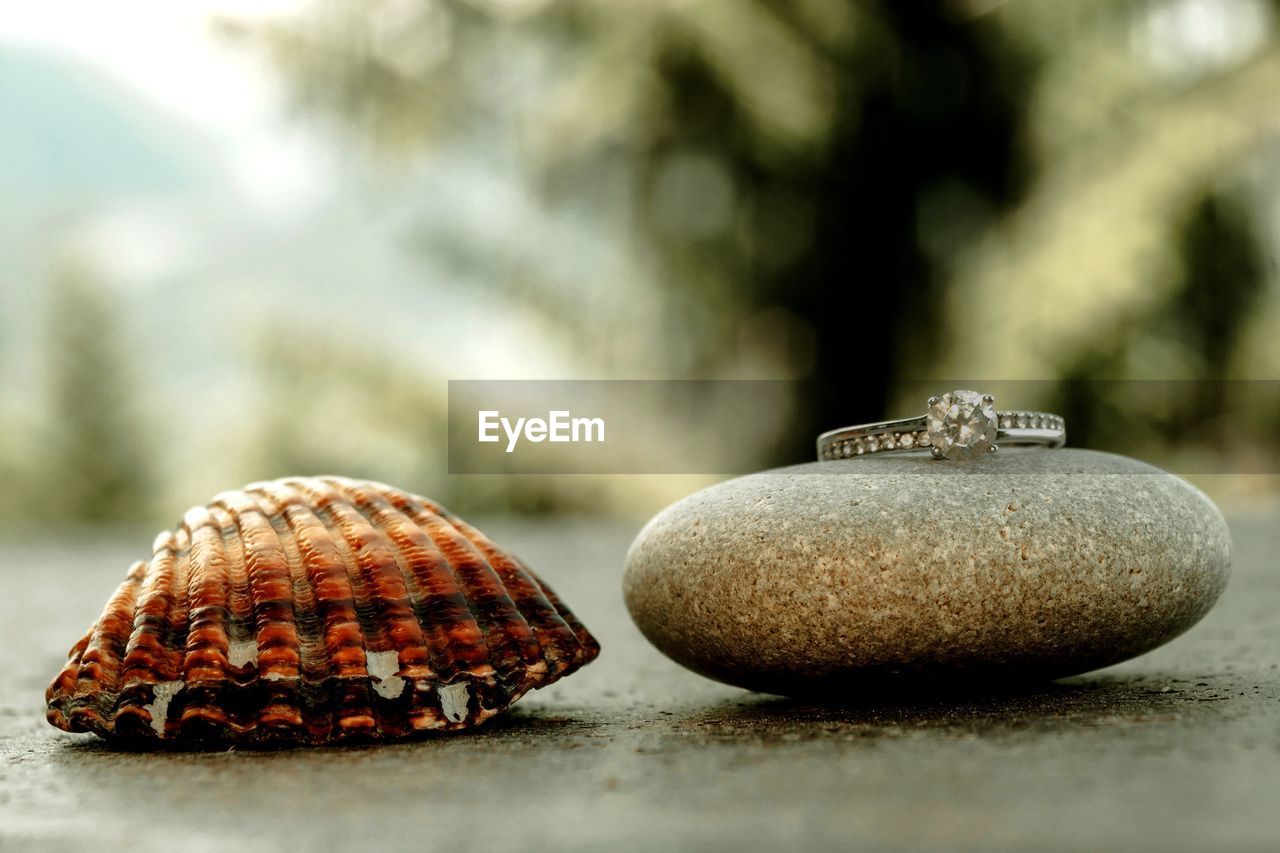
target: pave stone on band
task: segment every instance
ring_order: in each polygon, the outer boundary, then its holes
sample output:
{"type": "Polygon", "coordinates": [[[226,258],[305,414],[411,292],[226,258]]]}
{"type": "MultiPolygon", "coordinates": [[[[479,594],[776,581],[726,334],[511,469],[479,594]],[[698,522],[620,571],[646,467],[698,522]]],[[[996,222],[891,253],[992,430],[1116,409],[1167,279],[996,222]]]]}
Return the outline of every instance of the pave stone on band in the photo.
{"type": "Polygon", "coordinates": [[[888,451],[929,450],[936,459],[963,460],[976,459],[999,450],[998,442],[1014,445],[1038,445],[1060,448],[1065,442],[1065,421],[1060,415],[1042,412],[1022,411],[995,411],[993,395],[963,390],[957,390],[929,399],[927,415],[914,418],[856,425],[826,432],[818,437],[818,460],[835,460],[888,451]]]}

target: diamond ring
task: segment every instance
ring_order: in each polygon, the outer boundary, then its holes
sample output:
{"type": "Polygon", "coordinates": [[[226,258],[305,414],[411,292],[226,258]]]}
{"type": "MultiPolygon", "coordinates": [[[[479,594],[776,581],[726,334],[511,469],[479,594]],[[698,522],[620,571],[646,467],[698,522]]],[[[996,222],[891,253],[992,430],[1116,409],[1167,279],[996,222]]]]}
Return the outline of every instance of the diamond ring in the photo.
{"type": "Polygon", "coordinates": [[[960,460],[976,459],[1000,449],[997,442],[1015,445],[1038,445],[1060,448],[1065,442],[1065,423],[1062,417],[1054,414],[1028,411],[996,411],[993,395],[965,390],[955,390],[938,397],[929,397],[927,414],[913,418],[856,425],[825,432],[817,438],[819,460],[834,460],[887,451],[929,450],[936,459],[960,460]]]}

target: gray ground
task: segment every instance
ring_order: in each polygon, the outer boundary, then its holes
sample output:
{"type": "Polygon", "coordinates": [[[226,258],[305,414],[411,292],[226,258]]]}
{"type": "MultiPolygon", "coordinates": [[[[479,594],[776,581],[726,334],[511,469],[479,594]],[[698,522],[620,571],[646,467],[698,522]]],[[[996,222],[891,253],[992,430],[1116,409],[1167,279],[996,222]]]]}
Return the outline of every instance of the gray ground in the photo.
{"type": "Polygon", "coordinates": [[[913,701],[870,696],[859,707],[819,708],[721,686],[684,671],[648,647],[624,614],[618,576],[633,529],[593,524],[488,523],[485,530],[521,555],[552,582],[603,642],[605,653],[585,671],[530,697],[477,733],[403,745],[261,753],[134,754],[117,752],[92,736],[57,733],[43,721],[43,690],[69,646],[90,621],[144,541],[94,545],[48,542],[0,549],[0,848],[188,850],[513,849],[907,849],[1280,849],[1280,572],[1280,509],[1273,505],[1230,517],[1237,548],[1236,573],[1220,605],[1188,635],[1131,663],[1022,694],[913,701]]]}

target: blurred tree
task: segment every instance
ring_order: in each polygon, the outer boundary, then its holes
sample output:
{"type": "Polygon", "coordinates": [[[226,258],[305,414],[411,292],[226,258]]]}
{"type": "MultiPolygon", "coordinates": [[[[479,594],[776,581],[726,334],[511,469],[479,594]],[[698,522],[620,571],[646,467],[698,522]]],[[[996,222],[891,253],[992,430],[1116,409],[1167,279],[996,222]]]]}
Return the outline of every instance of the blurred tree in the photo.
{"type": "Polygon", "coordinates": [[[259,31],[304,111],[336,122],[381,155],[456,148],[522,160],[527,181],[559,216],[592,223],[587,242],[623,246],[645,281],[642,294],[605,268],[548,274],[539,257],[581,253],[581,245],[520,244],[520,235],[431,222],[410,235],[415,248],[453,261],[560,331],[584,365],[608,364],[612,375],[810,377],[811,398],[778,449],[778,458],[805,458],[818,429],[895,410],[894,377],[1067,379],[1056,394],[1073,420],[1073,438],[1110,446],[1135,434],[1112,418],[1120,403],[1080,380],[1158,376],[1209,379],[1230,376],[1240,336],[1272,314],[1257,311],[1273,247],[1250,241],[1259,203],[1223,205],[1215,190],[1255,164],[1249,184],[1265,188],[1276,164],[1277,3],[1264,0],[1082,0],[1070,4],[781,0],[661,0],[637,5],[607,0],[425,0],[373,3],[321,0],[302,18],[259,31]]]}
{"type": "MultiPolygon", "coordinates": [[[[1258,220],[1273,203],[1278,166],[1280,51],[1274,4],[1258,0],[1137,0],[1126,3],[1007,3],[998,13],[1038,56],[1040,69],[1024,143],[1038,170],[1022,204],[985,230],[955,259],[944,307],[954,323],[970,326],[983,322],[1000,331],[982,347],[950,346],[942,356],[959,373],[1046,380],[1109,353],[1128,352],[1128,362],[1115,364],[1116,377],[1209,378],[1233,361],[1244,327],[1267,320],[1268,311],[1239,312],[1251,287],[1262,297],[1258,276],[1245,275],[1246,283],[1226,266],[1244,262],[1236,249],[1248,243],[1264,281],[1275,262],[1276,241],[1258,242],[1258,220]],[[1207,214],[1204,199],[1222,199],[1225,186],[1230,193],[1230,215],[1207,214]],[[1187,219],[1217,216],[1214,239],[1205,239],[1206,222],[1191,228],[1187,219]],[[1224,301],[1202,313],[1194,306],[1214,302],[1218,292],[1224,301]]],[[[1242,375],[1273,376],[1280,361],[1258,360],[1242,375]]]]}
{"type": "MultiPolygon", "coordinates": [[[[882,417],[893,377],[927,370],[948,335],[965,336],[966,329],[949,329],[936,308],[943,283],[936,257],[987,217],[1016,202],[1027,169],[1017,151],[1032,70],[1027,57],[992,20],[961,14],[955,3],[851,3],[845,17],[858,21],[853,34],[839,39],[809,4],[773,2],[762,4],[794,38],[802,51],[822,60],[832,106],[825,133],[805,146],[779,146],[768,129],[753,128],[744,95],[681,37],[661,46],[657,62],[669,107],[637,128],[642,156],[660,192],[662,172],[682,150],[711,153],[730,174],[741,200],[741,220],[717,242],[662,229],[651,217],[655,239],[674,262],[673,283],[698,282],[712,276],[738,308],[741,326],[760,316],[794,318],[812,338],[812,355],[798,367],[814,379],[807,422],[796,424],[782,457],[805,458],[817,431],[848,422],[882,417]],[[699,247],[705,252],[692,263],[680,263],[699,247]]],[[[775,321],[760,330],[765,334],[787,334],[792,327],[775,321]]],[[[759,75],[771,74],[770,56],[758,56],[759,75]]]]}
{"type": "MultiPolygon", "coordinates": [[[[1185,271],[1176,296],[1169,305],[1183,334],[1203,359],[1202,374],[1216,384],[1231,377],[1234,346],[1249,315],[1257,306],[1266,284],[1266,253],[1259,240],[1247,208],[1240,199],[1227,194],[1210,192],[1196,201],[1182,226],[1179,242],[1185,271]]],[[[1220,398],[1212,411],[1222,411],[1220,398]]]]}
{"type": "Polygon", "coordinates": [[[969,375],[1060,381],[1038,383],[1043,405],[1062,410],[1071,425],[1071,441],[1215,471],[1231,470],[1206,459],[1239,458],[1239,470],[1257,471],[1277,459],[1270,436],[1280,401],[1274,383],[1229,386],[1230,379],[1274,379],[1280,369],[1280,348],[1256,345],[1270,339],[1280,307],[1276,242],[1262,225],[1275,200],[1280,66],[1276,4],[1257,0],[1157,0],[1131,3],[1006,4],[1000,14],[1040,56],[1040,78],[1030,116],[1027,143],[1039,170],[1021,206],[985,232],[955,262],[945,307],[955,323],[985,322],[1002,331],[981,348],[951,348],[943,357],[969,375]]]}
{"type": "Polygon", "coordinates": [[[1109,337],[1063,366],[1055,405],[1070,420],[1074,440],[1088,447],[1135,448],[1155,438],[1169,444],[1225,445],[1228,413],[1242,402],[1229,393],[1228,381],[1241,375],[1234,364],[1235,347],[1242,331],[1265,294],[1267,278],[1266,252],[1255,230],[1245,202],[1235,193],[1215,189],[1196,198],[1181,219],[1178,236],[1182,272],[1170,298],[1152,303],[1149,310],[1133,321],[1133,333],[1109,337]],[[1167,377],[1134,375],[1135,349],[1146,343],[1139,329],[1176,339],[1191,357],[1181,368],[1169,364],[1167,377]],[[1133,400],[1144,399],[1147,424],[1134,425],[1133,400]]]}
{"type": "MultiPolygon", "coordinates": [[[[318,3],[308,17],[262,33],[304,110],[330,116],[393,152],[516,132],[545,197],[567,209],[598,205],[590,214],[630,229],[613,239],[635,245],[663,298],[647,336],[615,372],[673,376],[780,376],[813,378],[804,416],[778,448],[781,460],[807,457],[814,432],[844,421],[881,415],[894,375],[927,367],[950,330],[936,311],[942,279],[935,260],[1015,201],[1028,171],[1018,147],[1034,67],[994,17],[971,14],[954,2],[783,2],[779,0],[702,0],[645,4],[566,0],[529,4],[437,2],[369,4],[332,0],[318,3]],[[600,193],[614,175],[626,175],[623,197],[600,193]]],[[[567,329],[587,362],[637,323],[636,310],[569,305],[527,268],[512,264],[493,269],[490,278],[567,329]]],[[[482,267],[505,253],[486,244],[471,250],[448,230],[426,250],[482,267]]]]}
{"type": "Polygon", "coordinates": [[[49,502],[39,509],[45,516],[99,523],[151,521],[148,493],[152,481],[144,427],[134,416],[136,393],[132,386],[126,348],[121,338],[119,323],[111,297],[87,264],[77,258],[62,258],[56,265],[49,284],[46,323],[49,430],[39,441],[48,458],[42,468],[43,482],[28,492],[49,502]]]}

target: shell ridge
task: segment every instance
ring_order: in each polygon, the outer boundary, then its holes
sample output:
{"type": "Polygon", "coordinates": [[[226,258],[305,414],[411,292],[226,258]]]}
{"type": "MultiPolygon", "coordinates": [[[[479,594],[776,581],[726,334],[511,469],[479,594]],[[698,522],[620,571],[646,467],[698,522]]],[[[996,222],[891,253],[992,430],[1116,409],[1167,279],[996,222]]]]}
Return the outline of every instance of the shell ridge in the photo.
{"type": "Polygon", "coordinates": [[[578,636],[547,597],[533,573],[471,525],[457,517],[448,517],[452,524],[476,549],[480,551],[503,579],[522,613],[537,635],[550,671],[554,673],[563,672],[584,656],[584,650],[578,636]]]}
{"type": "Polygon", "coordinates": [[[532,633],[508,594],[498,575],[479,553],[468,547],[442,519],[410,501],[405,508],[408,516],[423,531],[442,558],[443,564],[453,576],[485,636],[492,655],[503,655],[508,659],[496,668],[505,672],[524,666],[531,656],[524,653],[518,638],[508,626],[522,624],[531,639],[532,633]]]}
{"type": "Polygon", "coordinates": [[[365,576],[356,553],[332,510],[332,498],[318,498],[307,480],[300,478],[285,480],[285,484],[307,500],[317,521],[322,525],[336,554],[340,560],[352,594],[352,600],[360,633],[360,647],[366,654],[370,651],[383,651],[391,646],[377,618],[376,604],[369,594],[365,576]]]}
{"type": "Polygon", "coordinates": [[[421,528],[377,491],[334,477],[330,482],[337,487],[362,511],[380,526],[394,548],[418,620],[427,642],[436,676],[442,682],[448,683],[464,663],[473,677],[486,677],[493,671],[487,662],[489,652],[482,627],[444,557],[421,528]],[[463,645],[461,653],[452,646],[463,645]]]}
{"type": "Polygon", "coordinates": [[[68,716],[69,706],[77,681],[81,658],[89,641],[93,626],[69,650],[66,663],[55,678],[51,681],[46,690],[46,699],[47,707],[46,718],[49,723],[60,729],[67,731],[74,731],[68,716]]]}
{"type": "MultiPolygon", "coordinates": [[[[421,508],[427,514],[439,517],[447,529],[458,535],[467,546],[485,561],[508,587],[508,594],[517,591],[509,589],[508,581],[512,578],[511,566],[505,565],[510,556],[481,533],[438,502],[427,500],[387,486],[388,491],[396,492],[421,508]]],[[[540,641],[540,631],[525,611],[520,598],[512,594],[512,602],[540,641]]],[[[517,587],[526,594],[536,594],[535,589],[528,589],[524,579],[531,579],[532,573],[516,561],[524,578],[515,578],[517,587]]],[[[543,609],[550,610],[549,602],[543,601],[543,609]]],[[[540,609],[534,605],[535,611],[540,609]]]]}
{"type": "Polygon", "coordinates": [[[87,644],[79,663],[75,691],[71,699],[71,718],[76,731],[95,730],[111,724],[112,715],[118,695],[120,670],[124,648],[132,629],[134,610],[146,564],[140,560],[131,570],[126,580],[110,600],[87,644]]]}
{"type": "Polygon", "coordinates": [[[164,663],[160,653],[163,639],[160,635],[172,602],[173,565],[176,561],[176,554],[168,548],[156,551],[147,566],[134,609],[132,629],[127,641],[122,666],[122,689],[127,689],[131,682],[148,679],[155,680],[161,676],[157,671],[164,663]]]}
{"type": "MultiPolygon", "coordinates": [[[[433,671],[428,686],[418,682],[418,690],[429,689],[433,704],[427,708],[415,708],[411,723],[415,728],[444,727],[447,721],[455,726],[467,720],[471,688],[489,695],[497,685],[483,629],[445,559],[428,536],[408,517],[371,486],[334,478],[325,480],[335,488],[375,525],[389,541],[403,576],[415,616],[423,634],[433,671]],[[462,697],[446,688],[454,685],[463,691],[462,697]]],[[[484,711],[477,702],[477,715],[484,711]]]]}
{"type": "Polygon", "coordinates": [[[181,732],[200,736],[207,732],[216,733],[231,723],[225,709],[229,707],[226,685],[230,677],[228,621],[231,615],[228,559],[223,546],[222,531],[207,508],[201,507],[188,512],[183,522],[190,540],[189,556],[191,568],[189,600],[190,604],[188,633],[182,669],[186,686],[184,703],[179,720],[181,732]]]}
{"type": "Polygon", "coordinates": [[[246,549],[241,539],[242,532],[238,520],[228,510],[224,502],[230,495],[225,493],[216,498],[207,508],[213,524],[222,537],[222,550],[227,561],[228,573],[228,619],[226,627],[229,645],[228,660],[231,670],[240,670],[244,667],[243,658],[248,644],[254,641],[254,603],[248,571],[246,549]]]}
{"type": "Polygon", "coordinates": [[[363,639],[362,647],[366,653],[391,651],[394,646],[380,617],[384,615],[384,600],[379,597],[376,585],[367,564],[360,559],[363,545],[360,535],[352,533],[350,521],[337,505],[341,499],[329,489],[309,479],[298,478],[285,481],[311,501],[317,517],[325,527],[343,561],[351,587],[363,639]]]}
{"type": "MultiPolygon", "coordinates": [[[[429,658],[421,627],[413,611],[407,579],[395,545],[391,538],[345,494],[322,480],[312,480],[312,493],[329,499],[328,511],[335,527],[349,548],[371,594],[370,599],[390,625],[384,634],[388,647],[396,649],[405,668],[424,666],[429,658]],[[380,571],[395,566],[395,572],[380,571]]],[[[426,669],[424,678],[435,675],[426,669]]]]}
{"type": "Polygon", "coordinates": [[[327,478],[321,481],[334,490],[357,511],[378,534],[397,568],[407,602],[418,627],[424,659],[418,666],[414,677],[440,680],[440,675],[431,664],[431,649],[426,633],[428,622],[423,617],[423,592],[411,569],[412,559],[405,549],[403,539],[393,529],[397,520],[386,512],[387,506],[384,501],[380,507],[374,497],[360,490],[356,484],[343,482],[332,478],[327,478]]]}
{"type": "Polygon", "coordinates": [[[299,658],[300,678],[298,693],[298,709],[310,738],[314,741],[320,741],[327,737],[331,721],[324,710],[327,696],[326,689],[330,673],[325,636],[325,619],[321,609],[320,593],[312,574],[308,569],[294,531],[281,505],[263,491],[256,490],[250,495],[274,530],[283,549],[294,591],[294,616],[299,658]]]}
{"type": "Polygon", "coordinates": [[[244,720],[245,725],[271,733],[301,731],[305,725],[301,705],[301,652],[296,617],[294,576],[281,537],[259,504],[252,496],[242,492],[233,492],[221,497],[218,503],[225,508],[244,543],[245,567],[255,632],[251,648],[253,670],[249,686],[259,697],[259,708],[253,718],[244,720]]]}
{"type": "Polygon", "coordinates": [[[409,516],[430,538],[463,588],[483,630],[491,650],[504,656],[495,666],[501,677],[509,679],[518,674],[523,686],[521,693],[531,685],[540,684],[547,667],[540,645],[534,631],[511,596],[502,578],[479,551],[451,524],[442,516],[432,511],[409,495],[398,490],[389,490],[395,504],[401,506],[409,516]]]}
{"type": "MultiPolygon", "coordinates": [[[[416,664],[402,654],[400,675],[409,680],[409,700],[405,719],[408,730],[425,731],[455,727],[466,719],[465,705],[461,715],[451,713],[441,689],[459,673],[456,661],[440,654],[448,641],[441,641],[441,627],[427,609],[427,596],[414,570],[413,544],[410,530],[422,533],[377,494],[352,481],[335,478],[323,478],[324,482],[339,493],[381,536],[400,574],[410,612],[417,626],[422,659],[416,664]]],[[[461,606],[471,620],[476,636],[483,636],[463,598],[461,606]]],[[[490,673],[464,674],[470,678],[493,683],[490,673]]]]}
{"type": "Polygon", "coordinates": [[[224,627],[227,641],[223,679],[207,686],[206,694],[211,695],[222,715],[202,715],[189,721],[187,725],[208,728],[211,735],[225,735],[227,730],[250,731],[254,730],[254,720],[245,718],[246,709],[250,706],[251,679],[248,672],[248,664],[257,658],[253,627],[254,609],[245,562],[245,550],[237,523],[219,502],[229,493],[222,493],[205,507],[210,524],[220,539],[218,546],[226,567],[226,611],[224,627]]]}
{"type": "Polygon", "coordinates": [[[119,677],[124,665],[124,650],[133,629],[133,616],[137,606],[137,600],[142,591],[145,574],[136,572],[137,563],[109,600],[84,646],[76,673],[76,699],[92,690],[103,690],[107,693],[115,693],[119,686],[119,677]]]}
{"type": "Polygon", "coordinates": [[[47,717],[51,723],[67,731],[93,731],[100,734],[110,730],[110,712],[115,703],[119,658],[123,648],[123,639],[128,633],[126,626],[131,626],[133,607],[146,564],[140,561],[134,563],[124,580],[108,600],[96,622],[69,653],[67,663],[49,687],[50,699],[47,717]]]}
{"type": "Polygon", "coordinates": [[[571,631],[579,644],[573,654],[573,665],[562,674],[568,674],[577,668],[590,662],[598,656],[600,649],[599,643],[548,584],[519,559],[498,546],[482,532],[450,511],[439,503],[407,494],[401,490],[386,486],[387,491],[395,492],[406,499],[416,499],[427,509],[443,517],[475,544],[481,544],[497,552],[542,592],[546,600],[571,631]]]}
{"type": "Polygon", "coordinates": [[[399,730],[416,717],[422,725],[428,724],[418,716],[421,700],[409,679],[435,680],[426,639],[411,602],[404,573],[389,537],[339,490],[320,479],[297,480],[297,486],[312,499],[340,540],[356,573],[353,583],[358,582],[362,600],[374,618],[372,624],[377,633],[369,633],[366,654],[371,690],[385,701],[374,701],[379,729],[399,730]]]}
{"type": "MultiPolygon", "coordinates": [[[[190,628],[191,572],[190,555],[190,539],[185,527],[180,527],[176,533],[166,541],[166,545],[173,548],[175,553],[174,572],[174,593],[173,610],[168,619],[165,647],[168,660],[166,671],[173,673],[173,679],[186,682],[185,654],[190,628]]],[[[177,700],[177,707],[171,705],[178,714],[176,719],[180,719],[180,709],[188,697],[182,697],[177,700]]]]}
{"type": "Polygon", "coordinates": [[[283,582],[286,576],[283,553],[278,537],[253,500],[247,495],[232,493],[220,497],[217,505],[228,517],[228,525],[223,527],[224,540],[236,541],[233,564],[237,564],[243,579],[243,616],[237,615],[237,641],[253,645],[239,654],[253,657],[231,662],[236,669],[254,667],[258,678],[271,671],[284,678],[297,678],[296,649],[293,641],[293,605],[291,591],[283,582]],[[283,628],[283,636],[269,639],[264,643],[263,634],[276,627],[283,628]],[[273,661],[268,650],[282,647],[286,650],[273,661]]]}
{"type": "MultiPolygon", "coordinates": [[[[173,552],[173,564],[168,567],[173,576],[173,601],[169,601],[169,608],[164,617],[164,633],[160,644],[164,651],[164,674],[167,678],[182,679],[183,649],[187,647],[188,605],[191,595],[191,540],[185,528],[179,528],[177,533],[168,535],[163,541],[157,536],[154,551],[165,548],[173,552]]],[[[155,555],[150,558],[155,563],[155,555]]]]}
{"type": "Polygon", "coordinates": [[[162,703],[165,714],[157,720],[156,691],[161,683],[182,683],[182,661],[177,649],[176,624],[185,605],[186,595],[185,555],[179,552],[177,536],[169,535],[156,537],[151,561],[147,564],[146,578],[135,609],[133,629],[125,655],[121,692],[116,701],[112,723],[118,730],[137,735],[165,737],[167,714],[171,704],[162,703]]]}
{"type": "Polygon", "coordinates": [[[185,648],[187,639],[190,572],[189,558],[190,538],[185,527],[181,526],[175,531],[162,533],[153,542],[153,559],[146,565],[148,572],[155,571],[156,558],[166,552],[172,553],[171,600],[164,616],[161,647],[158,651],[163,660],[151,664],[149,673],[139,676],[129,695],[117,696],[110,724],[116,733],[126,737],[163,738],[169,733],[169,720],[179,721],[181,708],[185,698],[173,702],[173,698],[185,685],[185,648]]]}
{"type": "Polygon", "coordinates": [[[369,735],[376,731],[367,666],[366,639],[355,581],[346,557],[326,523],[304,498],[304,494],[289,482],[259,483],[259,489],[278,504],[293,533],[306,571],[316,592],[317,608],[324,625],[323,643],[328,665],[327,677],[321,690],[307,699],[318,713],[328,709],[316,723],[316,727],[327,727],[334,737],[369,735]]]}
{"type": "Polygon", "coordinates": [[[541,590],[545,597],[576,638],[578,645],[574,655],[575,665],[581,666],[592,661],[600,654],[600,644],[570,609],[562,601],[551,586],[530,570],[517,558],[508,555],[517,565],[523,567],[526,574],[541,590]]]}

